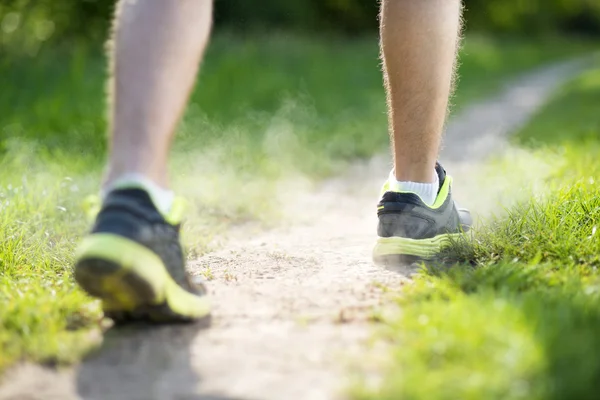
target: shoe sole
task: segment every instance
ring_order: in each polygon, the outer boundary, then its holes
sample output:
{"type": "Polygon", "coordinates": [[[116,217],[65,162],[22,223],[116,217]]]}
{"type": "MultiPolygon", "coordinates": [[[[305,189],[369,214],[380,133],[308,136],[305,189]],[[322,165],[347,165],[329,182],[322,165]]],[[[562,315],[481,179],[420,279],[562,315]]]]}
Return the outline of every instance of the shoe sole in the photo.
{"type": "Polygon", "coordinates": [[[373,251],[373,259],[375,263],[384,265],[397,264],[410,264],[421,261],[429,261],[437,259],[443,250],[452,244],[464,238],[464,233],[455,233],[451,234],[442,234],[432,238],[420,239],[415,239],[399,237],[379,237],[373,251]]]}
{"type": "Polygon", "coordinates": [[[89,294],[102,300],[104,315],[118,322],[138,320],[160,323],[200,321],[210,323],[210,305],[207,296],[197,296],[185,290],[174,281],[157,255],[142,245],[121,236],[109,234],[93,234],[84,239],[76,253],[75,278],[79,285],[89,294]]]}

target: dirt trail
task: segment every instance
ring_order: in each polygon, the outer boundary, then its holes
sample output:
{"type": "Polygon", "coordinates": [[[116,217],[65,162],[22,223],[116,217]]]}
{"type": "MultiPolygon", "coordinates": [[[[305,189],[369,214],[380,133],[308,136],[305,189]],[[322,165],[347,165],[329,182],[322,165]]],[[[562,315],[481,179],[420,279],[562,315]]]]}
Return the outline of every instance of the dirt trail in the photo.
{"type": "MultiPolygon", "coordinates": [[[[379,188],[390,167],[386,157],[378,157],[367,163],[357,163],[342,177],[323,183],[318,190],[299,196],[287,212],[291,217],[286,226],[267,232],[257,232],[245,227],[231,233],[230,243],[224,250],[206,255],[193,264],[193,271],[200,273],[208,268],[215,277],[209,282],[215,305],[213,326],[207,330],[191,327],[165,327],[148,330],[108,331],[101,350],[78,367],[60,372],[32,365],[21,365],[8,373],[0,390],[0,399],[95,399],[110,400],[151,399],[206,400],[210,399],[313,400],[342,398],[349,364],[358,355],[372,332],[368,319],[386,300],[380,284],[393,288],[408,282],[404,274],[375,267],[370,260],[376,222],[375,209],[379,188]]],[[[502,93],[492,99],[467,108],[449,123],[442,160],[455,178],[456,194],[461,203],[483,213],[487,212],[475,199],[484,178],[475,173],[478,163],[488,155],[503,148],[506,135],[528,119],[553,90],[581,67],[581,63],[568,63],[539,70],[510,83],[502,93]]]]}

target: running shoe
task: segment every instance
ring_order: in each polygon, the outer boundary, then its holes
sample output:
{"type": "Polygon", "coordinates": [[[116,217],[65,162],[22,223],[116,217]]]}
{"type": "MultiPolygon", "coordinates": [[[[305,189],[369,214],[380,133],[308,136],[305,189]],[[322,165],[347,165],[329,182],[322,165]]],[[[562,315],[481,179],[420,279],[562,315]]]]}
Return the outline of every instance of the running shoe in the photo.
{"type": "Polygon", "coordinates": [[[75,279],[88,294],[101,299],[105,315],[118,323],[134,320],[140,320],[159,323],[200,321],[209,322],[210,309],[206,288],[199,279],[191,276],[186,272],[184,254],[180,240],[181,217],[183,204],[177,199],[169,215],[165,216],[158,211],[147,192],[136,187],[111,191],[104,200],[91,232],[81,243],[76,254],[75,279]]]}
{"type": "Polygon", "coordinates": [[[418,261],[436,260],[444,249],[453,243],[463,239],[472,226],[472,219],[469,211],[460,207],[453,201],[451,191],[452,179],[438,162],[435,168],[439,178],[440,185],[435,202],[430,206],[425,204],[417,194],[409,192],[393,191],[387,181],[384,185],[377,212],[379,220],[378,229],[378,238],[373,253],[374,262],[381,264],[408,264],[418,261]]]}

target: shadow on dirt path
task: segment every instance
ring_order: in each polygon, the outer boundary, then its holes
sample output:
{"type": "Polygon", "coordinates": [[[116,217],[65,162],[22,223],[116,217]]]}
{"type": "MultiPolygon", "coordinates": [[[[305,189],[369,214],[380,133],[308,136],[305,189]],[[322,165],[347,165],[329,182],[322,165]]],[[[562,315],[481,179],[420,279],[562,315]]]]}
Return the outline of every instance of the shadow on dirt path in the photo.
{"type": "Polygon", "coordinates": [[[164,327],[138,325],[124,328],[113,328],[105,334],[103,346],[93,354],[88,357],[79,370],[77,376],[77,393],[82,400],[113,400],[129,399],[136,400],[165,399],[198,400],[243,400],[240,398],[226,397],[207,394],[198,396],[197,391],[202,379],[191,367],[191,358],[202,348],[195,348],[192,352],[191,343],[204,328],[196,325],[188,326],[184,325],[164,327]]]}
{"type": "Polygon", "coordinates": [[[201,348],[196,347],[192,351],[192,342],[207,327],[199,325],[156,326],[139,324],[121,328],[112,328],[105,332],[102,346],[87,356],[75,373],[71,370],[57,371],[36,365],[23,365],[10,372],[4,379],[5,384],[0,393],[0,399],[5,400],[159,400],[165,399],[182,400],[251,400],[247,398],[224,396],[207,393],[198,395],[198,389],[202,383],[202,377],[191,367],[192,359],[201,348]]]}

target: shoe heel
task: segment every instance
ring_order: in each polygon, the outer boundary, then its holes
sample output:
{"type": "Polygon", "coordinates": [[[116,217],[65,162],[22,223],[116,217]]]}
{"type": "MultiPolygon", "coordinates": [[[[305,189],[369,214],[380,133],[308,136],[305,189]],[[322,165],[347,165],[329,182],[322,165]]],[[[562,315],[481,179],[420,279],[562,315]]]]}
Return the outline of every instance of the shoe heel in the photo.
{"type": "Polygon", "coordinates": [[[126,271],[121,266],[114,262],[97,258],[87,258],[79,261],[75,268],[75,279],[84,290],[89,294],[102,300],[105,311],[131,311],[143,305],[152,305],[161,303],[162,300],[160,294],[154,286],[133,271],[126,271]]]}
{"type": "Polygon", "coordinates": [[[172,279],[159,257],[148,249],[128,239],[113,234],[94,234],[84,239],[77,252],[75,270],[75,279],[87,293],[102,300],[105,316],[120,322],[135,320],[147,320],[155,322],[185,322],[207,318],[210,313],[210,305],[206,296],[197,296],[182,287],[172,279]]]}

